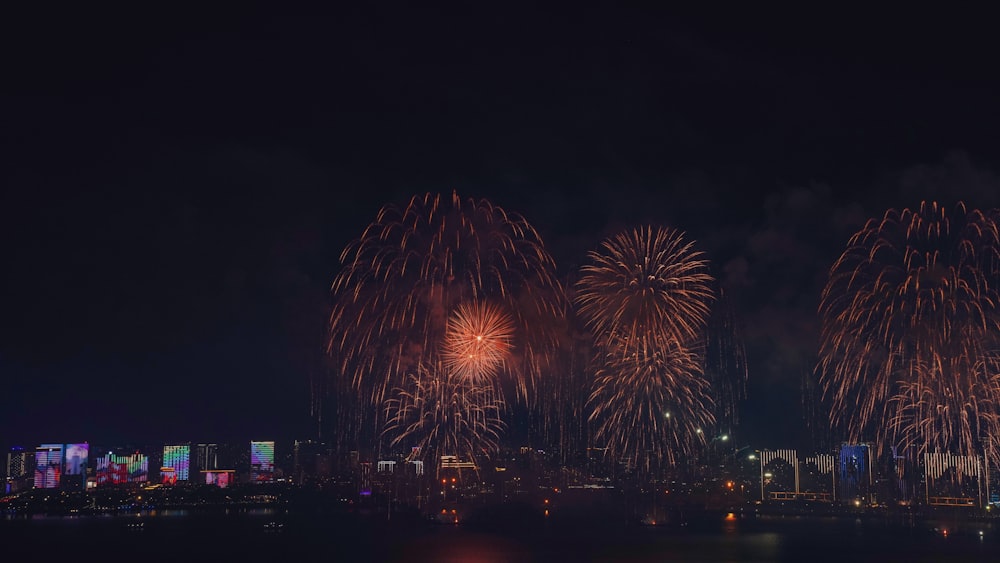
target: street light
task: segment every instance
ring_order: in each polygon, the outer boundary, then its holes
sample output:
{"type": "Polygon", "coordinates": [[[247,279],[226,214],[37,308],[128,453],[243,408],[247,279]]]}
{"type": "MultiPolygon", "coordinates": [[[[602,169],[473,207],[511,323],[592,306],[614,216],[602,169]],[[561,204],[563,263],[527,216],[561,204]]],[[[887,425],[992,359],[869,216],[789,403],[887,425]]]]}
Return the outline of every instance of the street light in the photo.
{"type": "MultiPolygon", "coordinates": [[[[709,458],[709,462],[713,462],[712,455],[718,451],[716,446],[714,444],[717,442],[728,442],[730,438],[729,434],[720,434],[715,436],[709,441],[707,445],[709,458]]],[[[729,455],[729,450],[722,450],[721,458],[721,462],[724,466],[729,455]]],[[[700,429],[696,431],[701,433],[700,429]]],[[[733,455],[735,457],[735,451],[733,455]]]]}

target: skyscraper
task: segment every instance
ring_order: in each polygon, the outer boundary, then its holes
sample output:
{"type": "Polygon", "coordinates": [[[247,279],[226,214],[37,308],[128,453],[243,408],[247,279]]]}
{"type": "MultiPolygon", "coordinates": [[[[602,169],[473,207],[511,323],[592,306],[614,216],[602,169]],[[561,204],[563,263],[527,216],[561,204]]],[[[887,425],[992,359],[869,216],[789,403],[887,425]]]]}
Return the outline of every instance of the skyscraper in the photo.
{"type": "Polygon", "coordinates": [[[23,447],[16,446],[11,448],[7,455],[6,476],[9,480],[15,480],[24,476],[28,471],[28,454],[23,447]]]}
{"type": "Polygon", "coordinates": [[[274,480],[274,441],[250,441],[251,482],[270,482],[274,480]]]}
{"type": "Polygon", "coordinates": [[[103,457],[97,458],[97,466],[96,470],[98,486],[116,484],[146,483],[148,478],[148,456],[137,451],[130,455],[117,455],[110,451],[103,457]]]}
{"type": "Polygon", "coordinates": [[[163,449],[163,460],[161,466],[161,482],[165,483],[174,484],[178,481],[188,481],[190,468],[190,444],[184,444],[182,445],[165,445],[163,449]]]}
{"type": "Polygon", "coordinates": [[[15,446],[10,449],[7,455],[6,466],[6,481],[3,489],[5,494],[15,492],[31,484],[24,483],[31,478],[29,474],[33,469],[31,463],[33,459],[23,447],[15,446]]]}
{"type": "Polygon", "coordinates": [[[323,442],[308,440],[295,440],[293,448],[293,471],[294,479],[300,483],[313,479],[321,480],[329,478],[332,473],[332,463],[331,448],[323,442]]]}
{"type": "Polygon", "coordinates": [[[214,443],[200,443],[196,445],[196,452],[195,459],[198,470],[203,471],[214,470],[219,469],[218,456],[218,445],[214,443]]]}
{"type": "Polygon", "coordinates": [[[64,476],[62,485],[74,488],[83,488],[86,484],[87,472],[89,465],[89,444],[85,442],[79,443],[64,444],[63,473],[64,476]]]}
{"type": "Polygon", "coordinates": [[[52,488],[57,488],[61,480],[63,468],[63,444],[42,444],[36,448],[35,457],[35,464],[34,487],[47,489],[52,488]]]}
{"type": "Polygon", "coordinates": [[[865,443],[854,444],[842,443],[840,450],[838,469],[837,496],[842,503],[867,504],[873,502],[873,472],[871,450],[870,445],[865,443]]]}

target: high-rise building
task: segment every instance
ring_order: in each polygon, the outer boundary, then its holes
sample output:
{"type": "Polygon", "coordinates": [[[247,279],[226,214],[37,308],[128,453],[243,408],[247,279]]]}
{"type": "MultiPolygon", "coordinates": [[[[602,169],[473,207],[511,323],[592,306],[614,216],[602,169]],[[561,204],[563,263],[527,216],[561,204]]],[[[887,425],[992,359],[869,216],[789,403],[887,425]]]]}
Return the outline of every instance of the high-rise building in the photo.
{"type": "Polygon", "coordinates": [[[190,469],[190,444],[184,444],[182,445],[165,445],[163,449],[163,458],[161,466],[161,483],[174,484],[179,481],[188,481],[190,469]]]}
{"type": "Polygon", "coordinates": [[[57,488],[60,483],[63,470],[63,444],[42,444],[36,448],[35,457],[35,464],[34,487],[47,489],[52,488],[57,488]]]}
{"type": "Polygon", "coordinates": [[[818,453],[812,456],[807,456],[799,467],[799,498],[806,500],[817,500],[829,502],[833,500],[833,496],[835,492],[835,483],[837,459],[834,455],[827,453],[818,453]]]}
{"type": "Polygon", "coordinates": [[[914,447],[906,447],[890,446],[888,478],[884,480],[888,486],[884,492],[886,500],[893,500],[899,504],[911,504],[919,497],[916,493],[919,482],[919,476],[918,465],[915,459],[916,455],[914,447]]]}
{"type": "Polygon", "coordinates": [[[959,455],[946,452],[924,453],[925,502],[930,505],[963,506],[984,506],[988,499],[984,494],[984,476],[983,463],[979,456],[959,455]]]}
{"type": "Polygon", "coordinates": [[[323,442],[310,440],[295,440],[293,448],[293,475],[295,480],[300,483],[314,479],[321,480],[330,478],[332,474],[332,459],[331,450],[328,445],[323,442]]]}
{"type": "Polygon", "coordinates": [[[865,443],[855,444],[843,443],[840,449],[838,469],[837,492],[837,497],[841,502],[867,505],[874,501],[873,497],[874,487],[871,446],[865,443]]]}
{"type": "Polygon", "coordinates": [[[3,491],[7,494],[21,490],[33,484],[33,463],[34,459],[24,447],[16,446],[10,449],[7,455],[6,464],[6,478],[3,491]]]}
{"type": "Polygon", "coordinates": [[[250,477],[252,482],[270,482],[274,481],[274,441],[250,441],[250,465],[251,473],[250,477]]]}
{"type": "Polygon", "coordinates": [[[9,480],[15,480],[25,476],[29,470],[29,459],[28,452],[22,447],[16,446],[11,448],[7,455],[6,476],[9,480]]]}
{"type": "Polygon", "coordinates": [[[129,455],[118,455],[109,451],[104,457],[97,458],[97,468],[96,472],[97,486],[108,485],[147,483],[148,478],[148,456],[136,451],[129,455]]]}
{"type": "Polygon", "coordinates": [[[800,483],[799,474],[799,462],[796,449],[778,449],[776,450],[763,450],[759,453],[761,477],[761,495],[763,500],[789,500],[794,499],[798,496],[800,483]]]}
{"type": "Polygon", "coordinates": [[[204,470],[202,473],[205,483],[211,485],[215,485],[221,488],[226,488],[235,483],[235,470],[204,470]]]}
{"type": "Polygon", "coordinates": [[[206,471],[219,469],[218,452],[219,446],[214,443],[200,443],[195,446],[195,464],[199,471],[206,471]]]}
{"type": "Polygon", "coordinates": [[[84,488],[86,484],[88,465],[89,467],[89,444],[85,442],[83,443],[64,444],[63,476],[62,485],[74,488],[84,488]]]}

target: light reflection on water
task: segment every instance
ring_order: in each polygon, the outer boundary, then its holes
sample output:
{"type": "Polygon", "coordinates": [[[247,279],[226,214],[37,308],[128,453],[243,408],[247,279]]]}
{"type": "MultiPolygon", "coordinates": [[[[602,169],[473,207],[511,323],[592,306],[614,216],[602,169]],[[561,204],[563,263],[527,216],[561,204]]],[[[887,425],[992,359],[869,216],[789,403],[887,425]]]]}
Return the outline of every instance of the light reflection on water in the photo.
{"type": "MultiPolygon", "coordinates": [[[[34,513],[14,512],[0,513],[0,521],[22,521],[26,520],[39,521],[59,521],[125,518],[155,518],[162,517],[173,518],[190,516],[199,512],[184,508],[166,508],[124,512],[106,512],[86,513],[80,512],[65,514],[34,513]]],[[[230,516],[243,515],[256,517],[265,516],[272,516],[285,513],[288,511],[265,507],[234,509],[226,508],[219,513],[224,516],[230,516]]]]}
{"type": "Polygon", "coordinates": [[[108,544],[151,552],[143,560],[156,561],[155,545],[194,538],[210,552],[236,558],[247,563],[319,550],[334,554],[337,561],[445,562],[460,561],[471,563],[569,561],[604,563],[618,562],[687,561],[697,562],[832,561],[1000,561],[1000,535],[991,524],[944,519],[924,522],[915,526],[898,526],[884,521],[829,517],[746,517],[724,513],[710,521],[654,526],[630,526],[615,522],[571,521],[548,518],[538,525],[507,522],[498,527],[491,522],[469,525],[438,525],[425,522],[351,518],[301,517],[282,509],[264,508],[207,513],[182,509],[162,509],[137,515],[22,518],[0,522],[0,541],[15,537],[28,545],[42,543],[88,549],[108,544]]]}
{"type": "Polygon", "coordinates": [[[783,553],[783,538],[781,534],[768,532],[742,535],[727,531],[722,534],[666,534],[656,531],[631,535],[602,537],[597,530],[581,530],[579,536],[564,534],[552,537],[510,537],[481,532],[467,532],[453,528],[443,534],[416,538],[397,547],[387,560],[393,562],[452,562],[489,563],[535,561],[585,561],[597,563],[670,561],[736,562],[789,560],[783,553]]]}

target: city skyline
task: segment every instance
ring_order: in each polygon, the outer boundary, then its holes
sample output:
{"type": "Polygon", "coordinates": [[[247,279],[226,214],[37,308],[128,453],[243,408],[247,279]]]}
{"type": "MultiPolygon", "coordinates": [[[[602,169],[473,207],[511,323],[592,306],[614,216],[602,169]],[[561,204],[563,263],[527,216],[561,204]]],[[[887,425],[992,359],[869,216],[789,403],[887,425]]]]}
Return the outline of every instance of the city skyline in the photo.
{"type": "MultiPolygon", "coordinates": [[[[445,454],[430,474],[424,470],[426,463],[401,453],[368,459],[354,456],[340,457],[326,444],[309,441],[295,441],[293,448],[276,457],[273,442],[253,441],[240,453],[225,444],[199,444],[192,458],[190,444],[162,447],[162,453],[134,449],[118,454],[119,449],[98,447],[88,456],[89,444],[40,444],[32,451],[16,447],[7,453],[6,493],[23,495],[33,490],[87,491],[111,489],[122,491],[152,490],[161,487],[215,485],[220,487],[284,484],[309,487],[334,483],[363,498],[374,493],[372,479],[401,478],[433,488],[441,474],[463,476],[462,469],[471,470],[462,480],[465,486],[493,483],[509,471],[523,478],[526,471],[550,484],[544,489],[618,489],[626,491],[635,486],[666,486],[688,495],[707,486],[706,493],[721,485],[723,494],[738,494],[739,502],[772,504],[780,508],[788,502],[871,508],[911,505],[990,508],[1000,503],[1000,490],[981,456],[966,456],[940,452],[914,457],[894,456],[881,460],[871,444],[844,443],[828,452],[801,452],[794,449],[739,449],[744,455],[727,456],[714,463],[702,459],[678,473],[668,473],[650,483],[635,482],[632,471],[608,459],[587,460],[586,467],[561,467],[545,452],[524,447],[506,450],[489,468],[445,454]],[[157,471],[150,469],[157,461],[161,468],[157,471]],[[688,480],[694,488],[684,493],[688,480]]],[[[408,498],[404,502],[420,502],[418,498],[408,498]]]]}

